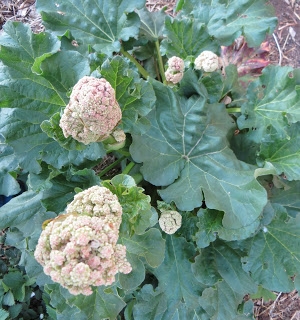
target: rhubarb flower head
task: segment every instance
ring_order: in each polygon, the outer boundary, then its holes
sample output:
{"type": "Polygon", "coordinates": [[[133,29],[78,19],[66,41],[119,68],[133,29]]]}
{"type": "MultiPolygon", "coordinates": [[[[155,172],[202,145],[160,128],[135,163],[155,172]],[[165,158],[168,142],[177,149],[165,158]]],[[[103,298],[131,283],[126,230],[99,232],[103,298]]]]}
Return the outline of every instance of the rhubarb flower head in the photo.
{"type": "Polygon", "coordinates": [[[159,224],[161,228],[165,233],[170,234],[174,234],[181,226],[182,220],[182,216],[176,211],[169,210],[167,211],[163,211],[159,219],[159,224]]]}
{"type": "Polygon", "coordinates": [[[203,51],[195,60],[195,69],[199,70],[203,69],[202,70],[206,72],[211,72],[216,71],[219,67],[219,60],[218,56],[214,53],[210,51],[203,51]]]}
{"type": "Polygon", "coordinates": [[[77,295],[79,294],[88,295],[92,294],[92,286],[110,285],[116,281],[115,277],[118,272],[126,274],[131,272],[132,269],[130,263],[126,259],[126,246],[117,243],[119,235],[119,229],[122,217],[122,209],[118,201],[117,197],[106,188],[98,186],[95,186],[77,194],[72,202],[68,205],[66,210],[67,214],[61,215],[56,218],[47,224],[40,237],[34,255],[36,259],[44,268],[44,272],[51,277],[52,280],[59,283],[64,287],[68,289],[71,294],[77,295]]]}
{"type": "Polygon", "coordinates": [[[107,80],[103,78],[100,79],[89,76],[85,76],[77,82],[72,91],[69,102],[65,109],[60,121],[60,125],[66,138],[71,136],[78,141],[87,144],[94,142],[104,141],[113,131],[120,121],[122,117],[122,113],[119,105],[116,99],[115,91],[107,80]]]}
{"type": "Polygon", "coordinates": [[[182,79],[184,71],[184,62],[181,58],[174,56],[168,60],[168,67],[165,73],[165,76],[167,81],[172,83],[175,84],[177,83],[182,79]]]}

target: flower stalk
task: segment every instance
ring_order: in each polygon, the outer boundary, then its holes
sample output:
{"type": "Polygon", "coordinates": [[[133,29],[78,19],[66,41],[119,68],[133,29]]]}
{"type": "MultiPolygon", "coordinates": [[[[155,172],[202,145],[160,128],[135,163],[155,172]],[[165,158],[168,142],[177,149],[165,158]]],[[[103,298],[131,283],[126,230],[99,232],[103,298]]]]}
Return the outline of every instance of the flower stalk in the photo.
{"type": "Polygon", "coordinates": [[[150,75],[149,74],[141,65],[135,58],[126,51],[125,51],[123,47],[122,46],[120,52],[133,63],[137,68],[140,73],[143,77],[143,78],[147,79],[150,75]]]}
{"type": "Polygon", "coordinates": [[[163,83],[166,84],[165,72],[163,62],[162,57],[160,53],[160,49],[159,40],[157,40],[156,39],[155,44],[157,55],[157,59],[160,73],[161,77],[163,83]]]}

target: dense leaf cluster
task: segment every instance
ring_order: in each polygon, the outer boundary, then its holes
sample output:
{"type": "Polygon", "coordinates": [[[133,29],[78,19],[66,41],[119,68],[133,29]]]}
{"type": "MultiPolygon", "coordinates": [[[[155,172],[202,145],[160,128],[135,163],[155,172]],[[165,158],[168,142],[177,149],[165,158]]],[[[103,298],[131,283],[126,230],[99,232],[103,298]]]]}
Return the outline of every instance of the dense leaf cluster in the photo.
{"type": "MultiPolygon", "coordinates": [[[[299,250],[300,238],[300,196],[299,143],[300,125],[299,72],[289,67],[267,66],[258,77],[240,75],[236,64],[223,65],[223,69],[208,73],[194,69],[195,58],[205,50],[211,51],[224,59],[224,46],[229,46],[242,34],[249,47],[258,47],[276,25],[272,9],[262,0],[231,1],[227,0],[178,0],[174,19],[161,12],[149,12],[145,7],[145,0],[59,0],[55,1],[37,0],[36,8],[41,14],[46,31],[35,35],[28,25],[7,21],[0,36],[0,195],[16,195],[20,190],[18,180],[26,183],[26,191],[0,208],[0,229],[7,229],[5,243],[19,249],[22,257],[18,263],[24,270],[24,275],[18,271],[6,272],[0,292],[19,291],[5,280],[20,279],[21,288],[32,285],[32,279],[43,291],[49,319],[149,319],[253,319],[252,302],[242,300],[246,294],[260,295],[272,290],[283,291],[299,290],[300,260],[299,250]],[[117,195],[123,211],[119,243],[126,246],[127,258],[133,269],[130,274],[119,274],[114,285],[95,287],[91,296],[74,296],[47,277],[33,255],[44,221],[64,212],[76,192],[101,184],[117,195]],[[109,151],[100,141],[84,145],[71,137],[65,138],[58,123],[75,84],[82,78],[89,75],[107,80],[114,89],[122,112],[122,122],[118,125],[127,135],[125,147],[116,151],[109,151]],[[163,210],[178,211],[182,217],[182,227],[170,236],[161,230],[157,220],[163,210]],[[182,80],[176,85],[168,84],[164,77],[168,59],[174,56],[184,59],[185,69],[182,80]],[[117,160],[99,173],[94,168],[108,156],[117,160]],[[116,165],[119,173],[108,171],[116,165]]],[[[1,310],[4,319],[13,316],[6,310],[1,310]]]]}

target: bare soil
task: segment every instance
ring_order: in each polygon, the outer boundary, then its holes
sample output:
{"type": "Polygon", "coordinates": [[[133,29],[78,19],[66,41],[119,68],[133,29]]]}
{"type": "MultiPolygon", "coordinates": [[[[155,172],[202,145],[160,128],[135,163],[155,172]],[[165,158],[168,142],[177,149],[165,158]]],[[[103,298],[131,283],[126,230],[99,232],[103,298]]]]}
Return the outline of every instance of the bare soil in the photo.
{"type": "MultiPolygon", "coordinates": [[[[273,5],[278,19],[278,25],[273,34],[268,37],[270,48],[269,60],[273,64],[285,66],[286,65],[296,68],[300,68],[300,0],[270,0],[269,3],[273,5]]],[[[255,319],[260,320],[300,320],[300,299],[296,290],[289,293],[275,292],[277,297],[275,301],[265,301],[261,299],[254,300],[255,308],[254,306],[255,319]]],[[[0,0],[0,32],[5,22],[9,20],[20,21],[25,22],[30,24],[34,32],[38,33],[43,30],[40,17],[36,12],[34,8],[35,0],[0,0]]],[[[166,12],[171,15],[175,4],[177,0],[147,0],[148,9],[152,11],[167,7],[166,12]]]]}

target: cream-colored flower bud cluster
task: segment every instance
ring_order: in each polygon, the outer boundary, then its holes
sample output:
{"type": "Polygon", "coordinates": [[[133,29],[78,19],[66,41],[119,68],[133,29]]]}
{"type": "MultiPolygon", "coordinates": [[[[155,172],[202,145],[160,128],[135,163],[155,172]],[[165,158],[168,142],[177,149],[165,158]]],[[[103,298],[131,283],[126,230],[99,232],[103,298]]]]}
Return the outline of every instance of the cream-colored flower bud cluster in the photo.
{"type": "Polygon", "coordinates": [[[181,227],[182,221],[182,216],[176,211],[171,210],[167,210],[162,212],[160,217],[159,220],[159,224],[161,228],[165,233],[169,234],[173,234],[181,227]]]}
{"type": "Polygon", "coordinates": [[[44,268],[44,272],[51,277],[52,280],[59,283],[70,291],[70,293],[75,295],[80,294],[88,295],[92,294],[92,286],[109,285],[116,281],[115,276],[118,272],[126,274],[131,272],[132,268],[126,258],[126,247],[117,243],[119,235],[119,229],[122,217],[122,208],[118,201],[117,197],[106,188],[98,186],[95,186],[77,194],[67,208],[67,214],[59,216],[47,224],[40,237],[34,254],[36,259],[44,268]]]}
{"type": "Polygon", "coordinates": [[[219,60],[218,56],[214,53],[210,51],[203,51],[195,60],[194,65],[195,63],[195,69],[200,70],[202,70],[206,72],[212,72],[216,71],[219,67],[219,60]]]}
{"type": "Polygon", "coordinates": [[[100,79],[89,76],[85,76],[77,82],[72,91],[69,102],[65,109],[60,121],[60,125],[66,138],[71,136],[78,141],[87,144],[92,142],[103,141],[111,134],[122,118],[122,113],[119,105],[116,99],[115,91],[107,80],[103,78],[100,79]]]}

